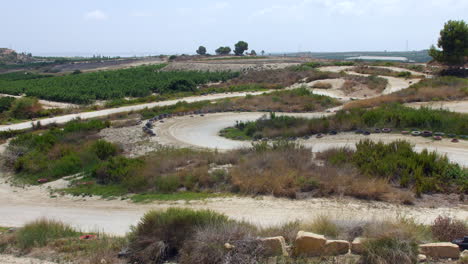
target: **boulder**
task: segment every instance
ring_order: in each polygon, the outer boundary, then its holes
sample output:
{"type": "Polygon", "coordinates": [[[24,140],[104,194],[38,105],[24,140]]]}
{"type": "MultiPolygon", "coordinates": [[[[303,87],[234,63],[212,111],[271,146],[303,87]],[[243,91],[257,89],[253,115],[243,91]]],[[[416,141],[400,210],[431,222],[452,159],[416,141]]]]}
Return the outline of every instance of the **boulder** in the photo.
{"type": "Polygon", "coordinates": [[[294,245],[294,256],[306,256],[310,257],[323,255],[324,247],[326,243],[326,239],[323,235],[319,235],[309,232],[299,231],[296,238],[294,245]]]}
{"type": "Polygon", "coordinates": [[[460,258],[468,258],[468,250],[464,250],[460,255],[460,258]]]}
{"type": "Polygon", "coordinates": [[[276,237],[272,237],[259,239],[264,250],[264,254],[267,256],[287,256],[289,255],[286,249],[286,243],[284,237],[280,236],[276,237]]]}
{"type": "Polygon", "coordinates": [[[427,260],[427,259],[426,255],[420,254],[418,256],[418,262],[422,263],[420,262],[426,262],[427,260]]]}
{"type": "Polygon", "coordinates": [[[365,249],[364,248],[363,243],[365,239],[361,237],[356,237],[351,244],[351,252],[354,254],[359,255],[363,254],[365,249]]]}
{"type": "Polygon", "coordinates": [[[439,258],[445,258],[458,259],[460,256],[460,251],[458,246],[452,243],[446,242],[442,243],[432,243],[420,245],[420,249],[421,253],[425,254],[426,256],[438,259],[439,258]]]}
{"type": "Polygon", "coordinates": [[[349,251],[350,245],[348,241],[342,240],[327,240],[327,241],[324,247],[324,255],[327,256],[334,256],[347,254],[349,251]]]}

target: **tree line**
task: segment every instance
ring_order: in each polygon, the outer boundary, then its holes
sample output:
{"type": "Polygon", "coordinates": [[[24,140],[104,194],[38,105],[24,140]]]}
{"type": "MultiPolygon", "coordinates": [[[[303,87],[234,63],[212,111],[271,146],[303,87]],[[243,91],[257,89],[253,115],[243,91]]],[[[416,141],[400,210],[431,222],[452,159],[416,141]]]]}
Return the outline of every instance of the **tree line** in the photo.
{"type": "MultiPolygon", "coordinates": [[[[232,51],[237,56],[242,56],[249,49],[248,44],[247,42],[243,41],[238,41],[234,46],[234,50],[230,49],[232,48],[228,46],[222,46],[215,50],[216,55],[227,55],[231,53],[232,51]]],[[[199,55],[208,55],[206,47],[200,45],[196,52],[199,55]]],[[[255,50],[251,50],[250,54],[248,55],[256,56],[257,54],[255,50]]],[[[262,56],[266,53],[262,50],[261,52],[262,56]]]]}

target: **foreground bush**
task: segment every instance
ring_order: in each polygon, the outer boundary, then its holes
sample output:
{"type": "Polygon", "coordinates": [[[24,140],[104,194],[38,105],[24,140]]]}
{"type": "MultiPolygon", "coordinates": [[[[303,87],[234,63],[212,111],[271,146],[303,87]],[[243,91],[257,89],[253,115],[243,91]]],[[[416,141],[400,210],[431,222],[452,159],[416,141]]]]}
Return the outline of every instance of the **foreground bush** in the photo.
{"type": "Polygon", "coordinates": [[[185,241],[190,240],[198,229],[208,226],[214,227],[228,222],[228,218],[224,215],[219,214],[209,210],[194,211],[189,209],[170,208],[165,211],[151,211],[146,214],[130,235],[130,240],[131,260],[140,263],[161,263],[178,255],[185,241]]]}
{"type": "Polygon", "coordinates": [[[60,222],[52,220],[41,219],[27,224],[19,230],[16,236],[16,241],[19,247],[24,250],[30,249],[34,247],[41,247],[46,245],[53,240],[60,238],[63,238],[77,236],[80,234],[70,226],[60,222]]]}
{"type": "Polygon", "coordinates": [[[392,264],[396,263],[407,264],[413,264],[418,263],[418,246],[416,242],[410,239],[407,240],[396,237],[390,236],[383,236],[376,238],[367,240],[364,244],[364,253],[361,260],[363,264],[392,264]]]}
{"type": "Polygon", "coordinates": [[[468,223],[446,216],[438,216],[434,221],[430,227],[434,237],[439,241],[446,242],[450,242],[456,239],[462,238],[468,234],[468,223]]]}

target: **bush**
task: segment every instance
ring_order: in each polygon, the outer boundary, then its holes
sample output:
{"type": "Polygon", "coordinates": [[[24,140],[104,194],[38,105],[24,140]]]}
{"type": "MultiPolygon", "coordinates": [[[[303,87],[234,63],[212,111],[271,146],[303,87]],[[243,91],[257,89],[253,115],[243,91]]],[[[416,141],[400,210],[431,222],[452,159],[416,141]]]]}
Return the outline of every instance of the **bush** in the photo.
{"type": "Polygon", "coordinates": [[[444,242],[450,242],[456,239],[462,238],[468,234],[468,226],[465,221],[457,220],[447,216],[438,216],[434,221],[431,226],[431,230],[433,234],[434,238],[435,238],[439,241],[444,242]]]}
{"type": "Polygon", "coordinates": [[[46,245],[53,240],[60,238],[63,238],[77,236],[80,234],[70,226],[60,222],[52,220],[41,219],[27,224],[23,227],[18,230],[16,237],[16,241],[18,245],[21,249],[26,250],[30,249],[34,247],[41,247],[46,245]]]}
{"type": "Polygon", "coordinates": [[[103,140],[99,140],[94,143],[91,146],[92,151],[96,154],[98,158],[102,160],[106,160],[111,157],[116,155],[118,151],[118,147],[114,144],[107,142],[103,140]]]}
{"type": "Polygon", "coordinates": [[[327,237],[336,238],[339,236],[342,230],[341,229],[330,217],[323,215],[319,216],[317,216],[313,221],[307,224],[303,227],[306,231],[311,231],[311,232],[327,236],[327,237]]]}
{"type": "Polygon", "coordinates": [[[37,98],[27,97],[23,98],[22,98],[14,100],[11,106],[9,111],[11,116],[14,118],[21,119],[28,119],[33,118],[38,116],[40,111],[42,110],[42,107],[39,102],[37,98]]]}
{"type": "Polygon", "coordinates": [[[403,264],[414,264],[418,263],[418,244],[414,240],[408,239],[403,239],[393,236],[383,236],[379,237],[366,240],[363,245],[364,247],[364,252],[362,256],[362,264],[392,264],[396,263],[403,264]]]}
{"type": "Polygon", "coordinates": [[[119,184],[126,180],[128,184],[131,180],[131,178],[135,176],[135,170],[144,163],[141,160],[128,158],[121,156],[111,157],[108,161],[99,164],[93,172],[93,177],[96,178],[98,183],[103,184],[119,184]]]}
{"type": "MultiPolygon", "coordinates": [[[[229,222],[213,226],[207,226],[197,229],[192,239],[185,242],[182,249],[181,249],[179,261],[182,264],[197,264],[240,263],[247,263],[249,258],[256,258],[255,254],[258,247],[251,243],[249,248],[240,248],[245,252],[238,252],[234,253],[224,247],[225,243],[235,244],[241,241],[246,241],[253,240],[256,236],[257,228],[248,224],[233,222],[229,222]],[[238,262],[240,255],[245,255],[241,262],[238,262]]],[[[234,248],[233,251],[239,251],[239,249],[234,248]]]]}
{"type": "Polygon", "coordinates": [[[214,227],[228,222],[228,218],[224,215],[208,210],[195,211],[190,209],[170,208],[165,211],[151,211],[144,215],[140,222],[134,229],[130,235],[130,243],[129,247],[131,251],[130,259],[139,263],[161,263],[174,257],[177,256],[185,241],[191,240],[198,229],[208,226],[214,227]]]}

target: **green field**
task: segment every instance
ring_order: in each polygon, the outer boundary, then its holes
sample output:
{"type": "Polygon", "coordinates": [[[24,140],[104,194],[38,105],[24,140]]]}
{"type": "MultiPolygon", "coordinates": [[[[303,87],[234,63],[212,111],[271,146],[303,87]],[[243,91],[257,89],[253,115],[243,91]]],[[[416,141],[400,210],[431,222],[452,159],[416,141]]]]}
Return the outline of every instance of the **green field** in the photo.
{"type": "Polygon", "coordinates": [[[95,100],[105,100],[122,98],[127,97],[142,97],[147,96],[153,93],[164,94],[168,94],[178,92],[184,92],[195,91],[199,85],[211,82],[225,81],[238,75],[237,73],[229,72],[209,72],[187,71],[159,71],[167,65],[162,63],[161,65],[143,66],[127,69],[88,73],[72,74],[64,76],[46,77],[30,74],[21,75],[17,73],[4,76],[0,75],[0,93],[18,95],[23,93],[29,96],[34,96],[43,99],[83,104],[92,102],[95,100]]]}

